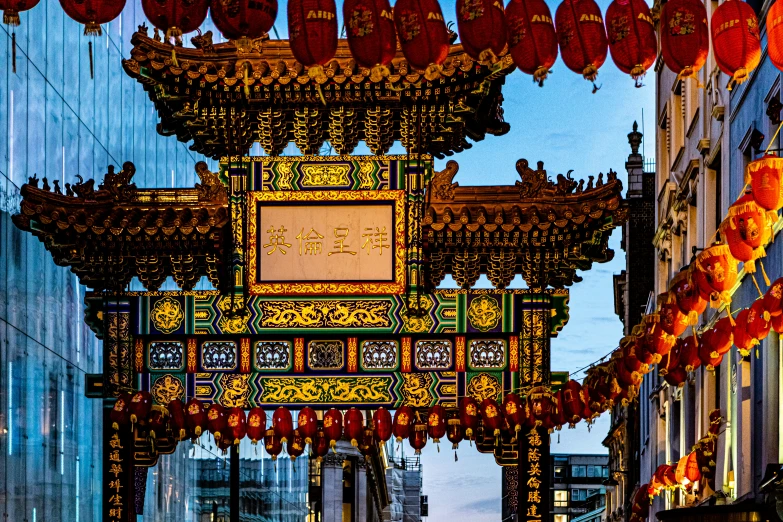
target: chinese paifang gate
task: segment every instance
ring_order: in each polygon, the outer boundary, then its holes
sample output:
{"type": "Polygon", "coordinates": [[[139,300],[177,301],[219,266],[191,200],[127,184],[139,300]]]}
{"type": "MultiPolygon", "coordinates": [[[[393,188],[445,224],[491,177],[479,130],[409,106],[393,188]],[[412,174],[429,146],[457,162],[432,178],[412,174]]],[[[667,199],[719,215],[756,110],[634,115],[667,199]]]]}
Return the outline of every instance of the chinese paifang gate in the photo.
{"type": "MultiPolygon", "coordinates": [[[[104,343],[104,374],[92,378],[92,391],[104,399],[104,521],[134,520],[146,470],[193,433],[177,430],[171,400],[221,406],[213,411],[286,408],[318,410],[317,435],[322,436],[325,409],[411,409],[416,425],[409,436],[424,444],[433,407],[442,406],[439,423],[459,426],[461,399],[472,398],[486,416],[486,399],[502,402],[511,393],[520,395],[522,409],[548,402],[568,378],[552,379],[549,342],[568,322],[568,286],[581,280],[576,272],[612,258],[607,237],[627,217],[620,184],[613,172],[585,185],[560,174],[553,183],[540,162],[535,169],[524,159],[515,165],[520,178],[513,186],[461,186],[453,181],[459,167],[451,160],[443,171],[434,171],[432,158],[470,148],[467,140],[508,132],[501,108],[503,79],[514,67],[506,54],[493,67],[473,62],[454,44],[443,70],[430,79],[411,72],[403,89],[391,89],[350,66],[344,41],[323,85],[301,72],[286,43],[269,42],[240,57],[232,43],[177,50],[178,65],[170,63],[170,48],[141,31],[133,36],[134,48],[123,66],[150,94],[161,117],[159,131],[193,143],[193,150],[221,159],[218,173],[201,161],[195,168],[200,181],[193,189],[142,189],[133,184],[135,168],[129,161],[117,172],[111,166],[98,187],[93,180],[69,184],[64,195],[33,178],[21,190],[23,201],[13,223],[41,239],[57,264],[69,267],[88,288],[85,319],[104,343]],[[256,84],[247,90],[230,82],[245,60],[251,63],[256,84]],[[117,398],[124,399],[131,423],[116,422],[117,398]],[[295,141],[304,156],[277,157],[289,141],[295,141]],[[376,156],[347,156],[362,139],[376,156]],[[270,157],[245,156],[252,142],[259,141],[270,157]],[[397,139],[407,148],[406,156],[384,155],[397,139]],[[315,156],[327,138],[339,156],[315,156]],[[495,289],[473,289],[482,273],[495,289]],[[447,274],[460,289],[437,289],[447,274]],[[521,274],[529,289],[506,289],[521,274]],[[159,291],[170,275],[181,290],[159,291]],[[205,276],[216,290],[193,290],[205,276]],[[145,291],[126,290],[136,277],[145,291]]],[[[486,417],[474,429],[460,432],[506,468],[511,508],[538,519],[549,510],[548,426],[539,422],[519,430],[486,417]]],[[[359,445],[370,459],[378,458],[378,439],[371,436],[359,445]]],[[[238,481],[232,483],[232,520],[238,520],[238,481]]],[[[223,437],[235,463],[240,458],[231,437],[223,437]]]]}

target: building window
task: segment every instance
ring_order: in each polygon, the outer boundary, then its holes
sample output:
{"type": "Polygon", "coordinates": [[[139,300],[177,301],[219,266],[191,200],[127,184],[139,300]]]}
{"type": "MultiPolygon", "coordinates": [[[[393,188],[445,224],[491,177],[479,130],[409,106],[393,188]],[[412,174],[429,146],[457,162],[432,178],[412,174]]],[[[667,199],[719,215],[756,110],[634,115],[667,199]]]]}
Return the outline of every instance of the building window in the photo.
{"type": "Polygon", "coordinates": [[[572,466],[572,471],[571,476],[574,477],[586,477],[586,466],[582,465],[576,465],[572,466]]]}
{"type": "Polygon", "coordinates": [[[559,514],[555,514],[554,517],[554,522],[568,522],[568,517],[567,515],[559,514]]]}
{"type": "Polygon", "coordinates": [[[566,467],[561,465],[560,466],[556,465],[554,468],[554,478],[559,479],[565,479],[566,477],[566,467]]]}
{"type": "Polygon", "coordinates": [[[567,490],[554,490],[554,507],[568,507],[568,494],[567,490]]]}
{"type": "Polygon", "coordinates": [[[572,489],[571,492],[571,498],[572,502],[576,502],[583,501],[587,499],[587,490],[585,489],[572,489]]]}

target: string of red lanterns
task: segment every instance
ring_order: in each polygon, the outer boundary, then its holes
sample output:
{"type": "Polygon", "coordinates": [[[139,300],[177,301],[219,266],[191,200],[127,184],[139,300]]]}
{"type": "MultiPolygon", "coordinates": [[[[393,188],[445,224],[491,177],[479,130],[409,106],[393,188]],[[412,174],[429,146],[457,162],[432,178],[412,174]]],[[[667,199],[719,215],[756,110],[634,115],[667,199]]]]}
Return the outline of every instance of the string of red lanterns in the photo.
{"type": "MultiPolygon", "coordinates": [[[[658,37],[655,31],[656,17],[644,0],[613,0],[604,17],[594,0],[563,0],[553,18],[544,0],[512,0],[504,7],[500,0],[457,0],[456,7],[457,28],[464,51],[478,62],[493,65],[506,46],[516,66],[541,86],[560,52],[565,66],[593,82],[609,51],[616,66],[640,84],[641,79],[654,62],[659,42],[665,66],[683,78],[694,77],[706,62],[711,38],[714,55],[720,70],[731,77],[729,87],[744,81],[761,60],[761,48],[757,15],[744,0],[728,0],[716,8],[708,25],[706,8],[700,0],[671,0],[664,4],[658,19],[658,37]]],[[[347,0],[342,8],[349,48],[358,65],[370,69],[372,81],[379,82],[386,78],[398,43],[410,67],[425,72],[428,79],[436,78],[454,35],[448,28],[438,0],[398,0],[392,8],[388,0],[347,0]]],[[[217,29],[245,52],[251,40],[264,36],[273,26],[278,12],[278,0],[235,0],[210,4],[209,0],[142,0],[143,11],[152,25],[165,33],[166,40],[172,42],[172,58],[176,61],[174,48],[182,43],[182,35],[197,30],[209,13],[217,29]]],[[[329,81],[323,67],[336,56],[338,25],[335,0],[288,0],[288,38],[294,56],[320,84],[329,81]]],[[[101,25],[118,18],[127,0],[59,0],[67,15],[85,26],[85,35],[101,35],[101,25]]],[[[769,55],[774,65],[783,71],[783,26],[780,22],[783,0],[774,2],[766,19],[769,55]]],[[[19,13],[34,7],[39,0],[0,0],[6,25],[19,25],[19,13]]]]}

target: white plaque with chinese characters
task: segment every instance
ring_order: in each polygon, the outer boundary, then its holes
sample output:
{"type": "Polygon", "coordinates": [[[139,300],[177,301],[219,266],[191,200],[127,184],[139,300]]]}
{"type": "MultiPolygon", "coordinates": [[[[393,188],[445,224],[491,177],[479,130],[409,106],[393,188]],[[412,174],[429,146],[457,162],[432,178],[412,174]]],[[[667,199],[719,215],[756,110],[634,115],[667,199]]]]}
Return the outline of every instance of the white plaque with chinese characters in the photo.
{"type": "Polygon", "coordinates": [[[403,193],[399,191],[300,191],[296,192],[254,192],[249,215],[249,285],[251,293],[322,294],[336,293],[377,294],[399,293],[403,287],[405,250],[403,193]]]}

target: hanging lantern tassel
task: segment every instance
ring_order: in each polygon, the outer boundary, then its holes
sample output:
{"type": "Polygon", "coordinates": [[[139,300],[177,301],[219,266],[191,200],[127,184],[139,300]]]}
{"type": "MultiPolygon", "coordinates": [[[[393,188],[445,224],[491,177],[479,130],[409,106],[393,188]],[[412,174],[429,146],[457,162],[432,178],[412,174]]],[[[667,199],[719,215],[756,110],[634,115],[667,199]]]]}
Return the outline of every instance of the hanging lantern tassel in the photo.
{"type": "Polygon", "coordinates": [[[759,264],[761,268],[762,275],[766,286],[769,287],[771,286],[771,282],[766,273],[763,262],[759,259],[759,264]]]}
{"type": "Polygon", "coordinates": [[[172,45],[171,62],[174,67],[179,67],[176,55],[176,48],[177,44],[181,43],[182,32],[179,28],[175,27],[169,27],[166,32],[166,41],[169,41],[172,45]]]}

